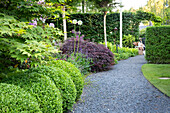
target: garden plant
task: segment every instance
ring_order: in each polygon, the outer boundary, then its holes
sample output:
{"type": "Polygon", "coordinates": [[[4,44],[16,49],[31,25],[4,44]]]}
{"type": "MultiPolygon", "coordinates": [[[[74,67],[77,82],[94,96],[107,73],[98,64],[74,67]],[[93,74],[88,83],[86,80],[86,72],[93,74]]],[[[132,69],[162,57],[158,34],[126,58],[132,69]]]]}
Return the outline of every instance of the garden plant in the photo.
{"type": "MultiPolygon", "coordinates": [[[[69,14],[74,9],[73,5],[82,2],[81,0],[76,1],[70,0],[1,0],[0,3],[0,113],[7,113],[25,112],[34,113],[66,113],[73,108],[74,103],[79,100],[83,91],[85,77],[90,73],[108,70],[120,60],[138,55],[138,50],[133,47],[132,42],[138,40],[139,36],[139,31],[138,26],[141,20],[153,20],[158,27],[162,21],[159,17],[157,17],[152,13],[141,12],[133,13],[123,13],[124,21],[123,19],[124,26],[123,31],[124,37],[123,42],[124,48],[117,47],[113,43],[115,37],[110,34],[116,26],[119,30],[119,13],[113,13],[107,14],[108,8],[109,10],[108,3],[111,6],[115,6],[119,3],[115,2],[112,4],[112,0],[90,0],[96,8],[100,7],[100,11],[104,12],[104,16],[98,13],[83,13],[69,14]],[[108,33],[108,43],[106,37],[108,33]],[[107,26],[106,23],[106,15],[107,17],[107,26]],[[66,33],[66,28],[68,29],[66,33]]],[[[154,62],[156,58],[156,63],[167,63],[168,61],[169,55],[162,55],[159,59],[160,53],[165,53],[169,50],[168,46],[163,46],[169,42],[165,41],[164,38],[169,39],[168,32],[169,26],[162,27],[146,28],[146,33],[148,48],[155,47],[152,44],[152,40],[161,41],[155,38],[157,35],[151,31],[158,30],[161,34],[160,38],[162,43],[158,48],[164,47],[167,49],[153,56],[148,50],[146,58],[149,62],[154,62]],[[168,28],[167,32],[164,35],[162,31],[168,28]]],[[[114,35],[118,37],[119,33],[118,32],[114,35]]],[[[158,50],[153,50],[154,55],[158,50]]],[[[119,38],[116,39],[116,44],[118,42],[119,38]]],[[[144,33],[140,35],[145,35],[144,33]]]]}

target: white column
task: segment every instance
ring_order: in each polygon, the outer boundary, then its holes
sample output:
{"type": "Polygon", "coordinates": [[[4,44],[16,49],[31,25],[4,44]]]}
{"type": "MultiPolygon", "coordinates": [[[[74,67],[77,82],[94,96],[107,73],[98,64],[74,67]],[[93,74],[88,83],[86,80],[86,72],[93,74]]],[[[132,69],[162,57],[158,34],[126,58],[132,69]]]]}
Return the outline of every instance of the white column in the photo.
{"type": "MultiPolygon", "coordinates": [[[[122,48],[122,8],[120,6],[120,48],[122,48]]],[[[122,5],[122,0],[120,0],[120,4],[122,5]]]]}
{"type": "Polygon", "coordinates": [[[67,38],[67,34],[66,25],[65,12],[65,6],[63,6],[63,23],[64,35],[64,40],[68,39],[67,38]]]}
{"type": "Polygon", "coordinates": [[[105,43],[106,49],[107,47],[107,40],[106,27],[106,17],[107,13],[105,14],[104,15],[104,33],[105,43]]]}

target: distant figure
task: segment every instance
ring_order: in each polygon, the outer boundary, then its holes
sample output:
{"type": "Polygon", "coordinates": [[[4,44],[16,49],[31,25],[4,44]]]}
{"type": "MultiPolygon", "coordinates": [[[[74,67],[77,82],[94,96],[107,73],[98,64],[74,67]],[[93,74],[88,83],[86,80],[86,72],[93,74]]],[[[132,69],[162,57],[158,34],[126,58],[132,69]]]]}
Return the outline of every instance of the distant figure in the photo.
{"type": "Polygon", "coordinates": [[[145,38],[146,37],[142,38],[142,42],[145,46],[145,38]]]}
{"type": "Polygon", "coordinates": [[[139,38],[140,42],[138,43],[138,47],[142,49],[142,51],[145,50],[145,46],[143,42],[142,43],[142,38],[139,38]]]}
{"type": "Polygon", "coordinates": [[[150,20],[149,22],[149,26],[153,26],[152,22],[150,20]]]}
{"type": "Polygon", "coordinates": [[[135,45],[135,48],[138,48],[138,54],[141,55],[145,54],[145,50],[144,52],[145,48],[145,46],[142,42],[142,38],[139,38],[140,42],[133,42],[133,45],[135,45]]]}

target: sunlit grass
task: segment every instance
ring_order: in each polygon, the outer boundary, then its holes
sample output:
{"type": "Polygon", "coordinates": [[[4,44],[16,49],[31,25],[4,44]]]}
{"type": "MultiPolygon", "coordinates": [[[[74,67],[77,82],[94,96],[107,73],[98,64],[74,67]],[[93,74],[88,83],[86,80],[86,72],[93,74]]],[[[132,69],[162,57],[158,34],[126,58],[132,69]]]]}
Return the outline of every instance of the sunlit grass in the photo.
{"type": "Polygon", "coordinates": [[[170,79],[158,79],[163,77],[170,78],[170,64],[144,64],[142,67],[142,71],[147,80],[162,92],[168,96],[170,97],[170,79]]]}

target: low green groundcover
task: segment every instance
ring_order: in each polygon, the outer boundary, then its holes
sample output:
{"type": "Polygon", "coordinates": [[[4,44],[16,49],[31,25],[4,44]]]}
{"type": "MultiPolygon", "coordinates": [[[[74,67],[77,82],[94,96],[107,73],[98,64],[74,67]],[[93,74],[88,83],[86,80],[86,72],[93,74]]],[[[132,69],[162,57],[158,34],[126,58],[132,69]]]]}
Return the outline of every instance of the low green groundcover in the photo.
{"type": "Polygon", "coordinates": [[[31,113],[42,113],[39,107],[40,105],[38,103],[36,98],[26,91],[18,86],[10,84],[2,83],[0,83],[0,113],[19,113],[23,112],[26,113],[24,112],[31,113]]]}
{"type": "Polygon", "coordinates": [[[49,76],[54,82],[56,86],[60,91],[62,96],[63,104],[63,111],[65,112],[73,108],[73,104],[75,103],[76,95],[76,89],[74,84],[71,78],[68,74],[69,73],[64,72],[63,70],[59,68],[55,68],[46,66],[40,66],[36,68],[32,68],[28,70],[28,73],[35,72],[40,73],[44,75],[49,76]]]}
{"type": "Polygon", "coordinates": [[[40,105],[40,109],[45,113],[59,113],[63,112],[62,105],[62,98],[59,91],[56,87],[53,81],[47,76],[41,75],[43,74],[38,74],[33,72],[29,74],[24,72],[21,72],[17,73],[13,73],[13,76],[11,76],[8,78],[2,80],[1,82],[7,83],[9,84],[13,84],[19,86],[30,93],[32,96],[36,97],[37,100],[40,105]]]}
{"type": "Polygon", "coordinates": [[[147,80],[157,88],[168,96],[170,97],[170,64],[144,64],[142,67],[142,71],[147,80]],[[165,78],[166,79],[161,79],[161,78],[165,78]]]}

